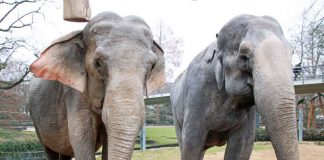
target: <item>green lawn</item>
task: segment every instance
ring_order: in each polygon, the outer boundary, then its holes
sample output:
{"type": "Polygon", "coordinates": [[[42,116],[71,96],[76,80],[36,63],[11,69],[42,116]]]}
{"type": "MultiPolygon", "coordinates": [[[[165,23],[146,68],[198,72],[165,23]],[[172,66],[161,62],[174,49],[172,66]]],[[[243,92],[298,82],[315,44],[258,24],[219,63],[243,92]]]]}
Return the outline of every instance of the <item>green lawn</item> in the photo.
{"type": "MultiPolygon", "coordinates": [[[[34,149],[41,150],[42,148],[40,147],[38,137],[37,137],[35,132],[27,131],[21,131],[11,130],[5,129],[0,127],[0,151],[8,151],[13,150],[17,151],[21,149],[23,150],[32,149],[35,151],[34,149]],[[33,147],[29,147],[31,146],[27,143],[31,143],[33,147]]],[[[177,142],[176,136],[175,133],[175,129],[172,125],[167,127],[147,127],[146,129],[147,133],[146,135],[147,147],[153,146],[157,146],[171,144],[176,144],[177,142]]],[[[138,143],[134,146],[137,148],[141,147],[140,146],[139,141],[139,137],[137,141],[138,143]]]]}
{"type": "MultiPolygon", "coordinates": [[[[38,142],[38,139],[35,133],[36,132],[15,131],[3,129],[0,128],[0,143],[6,146],[2,146],[3,151],[8,151],[8,144],[4,144],[9,142],[13,143],[11,147],[13,149],[21,150],[34,149],[38,148],[36,144],[32,145],[28,145],[24,143],[38,142]],[[29,146],[27,147],[21,147],[23,146],[29,146]]],[[[147,146],[155,146],[169,144],[173,144],[177,143],[177,141],[174,126],[168,127],[146,127],[147,135],[147,146]]],[[[150,159],[159,160],[168,160],[179,159],[180,155],[179,148],[177,147],[166,147],[168,148],[150,149],[143,151],[135,150],[133,154],[132,160],[152,160],[150,159]]],[[[267,150],[273,148],[269,142],[259,142],[254,144],[254,150],[267,150]]],[[[210,149],[206,152],[207,155],[211,155],[216,154],[219,152],[225,151],[225,146],[220,147],[214,147],[210,149]]],[[[137,143],[135,147],[140,147],[137,143]]],[[[1,149],[1,144],[0,148],[1,149]]]]}
{"type": "Polygon", "coordinates": [[[21,141],[32,140],[30,141],[38,140],[38,139],[35,132],[25,131],[20,131],[5,129],[0,127],[0,143],[8,142],[9,141],[21,141]]]}
{"type": "Polygon", "coordinates": [[[0,127],[0,152],[19,152],[34,151],[38,151],[42,150],[42,146],[40,144],[35,132],[25,131],[18,131],[5,129],[0,127]]]}
{"type": "MultiPolygon", "coordinates": [[[[149,148],[149,146],[154,146],[170,144],[176,144],[177,142],[176,134],[175,132],[175,128],[172,126],[169,126],[165,127],[147,127],[146,130],[146,144],[149,148]]],[[[138,143],[134,146],[136,147],[139,147],[139,139],[138,139],[138,143]]]]}
{"type": "MultiPolygon", "coordinates": [[[[151,149],[144,151],[140,151],[138,150],[134,151],[133,155],[132,160],[169,160],[180,159],[180,152],[178,147],[171,147],[167,148],[151,149]]],[[[148,143],[147,146],[177,143],[176,135],[175,133],[175,129],[172,125],[171,127],[150,127],[146,128],[147,134],[147,139],[148,143]],[[148,144],[152,141],[151,140],[155,142],[152,144],[148,144]]],[[[255,142],[253,150],[256,151],[267,150],[272,149],[272,146],[270,142],[255,142]]],[[[207,150],[206,155],[214,155],[218,153],[219,152],[221,152],[226,151],[225,150],[225,146],[220,147],[213,147],[207,150]]],[[[140,146],[136,143],[136,147],[140,146]]]]}
{"type": "MultiPolygon", "coordinates": [[[[134,151],[133,155],[132,160],[171,160],[180,159],[180,151],[178,147],[170,147],[170,148],[150,149],[151,150],[141,151],[134,151]]],[[[270,142],[255,142],[253,150],[256,151],[269,150],[273,148],[270,142]]],[[[226,146],[221,146],[223,147],[213,147],[207,150],[206,155],[214,155],[220,152],[224,152],[226,146]]]]}

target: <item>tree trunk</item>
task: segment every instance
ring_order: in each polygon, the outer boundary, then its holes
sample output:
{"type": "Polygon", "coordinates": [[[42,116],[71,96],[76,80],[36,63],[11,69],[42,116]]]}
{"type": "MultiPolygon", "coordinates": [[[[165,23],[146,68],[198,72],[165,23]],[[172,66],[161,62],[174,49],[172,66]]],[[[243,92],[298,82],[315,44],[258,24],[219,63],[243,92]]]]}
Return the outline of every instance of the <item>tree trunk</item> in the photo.
{"type": "Polygon", "coordinates": [[[319,92],[318,94],[320,107],[321,109],[323,117],[324,115],[324,109],[323,102],[321,96],[321,95],[319,92]]]}
{"type": "Polygon", "coordinates": [[[308,117],[307,125],[307,129],[310,129],[312,126],[313,121],[314,117],[314,113],[315,109],[314,105],[314,101],[313,98],[310,102],[309,110],[308,117]]]}

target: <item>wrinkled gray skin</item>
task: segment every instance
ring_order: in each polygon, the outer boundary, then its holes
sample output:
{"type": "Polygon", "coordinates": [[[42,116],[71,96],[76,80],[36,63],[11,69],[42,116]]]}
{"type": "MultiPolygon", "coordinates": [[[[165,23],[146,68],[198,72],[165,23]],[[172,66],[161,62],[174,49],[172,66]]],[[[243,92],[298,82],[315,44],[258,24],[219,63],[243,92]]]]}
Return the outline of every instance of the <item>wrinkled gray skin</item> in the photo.
{"type": "Polygon", "coordinates": [[[257,17],[250,15],[241,15],[231,20],[220,30],[217,40],[211,44],[193,60],[186,71],[180,75],[174,84],[171,94],[171,103],[173,111],[177,136],[180,146],[182,160],[196,160],[203,159],[204,153],[207,149],[213,146],[221,146],[227,143],[225,155],[225,160],[248,160],[252,151],[253,145],[255,138],[255,116],[256,108],[260,112],[269,134],[276,153],[277,159],[282,160],[294,160],[298,159],[298,146],[297,144],[294,90],[293,86],[290,62],[290,47],[283,35],[282,30],[277,21],[272,18],[267,16],[261,17],[257,17]]]}
{"type": "Polygon", "coordinates": [[[134,146],[139,129],[143,122],[145,114],[144,102],[143,97],[146,91],[155,89],[164,83],[164,65],[163,50],[152,40],[152,34],[149,27],[141,18],[134,16],[121,17],[115,13],[105,12],[93,18],[86,26],[83,31],[74,32],[58,40],[44,51],[39,59],[30,66],[32,72],[42,79],[33,79],[27,102],[39,139],[44,146],[48,159],[69,159],[74,156],[78,160],[95,160],[95,151],[103,144],[103,159],[116,160],[122,160],[131,159],[134,146]]]}

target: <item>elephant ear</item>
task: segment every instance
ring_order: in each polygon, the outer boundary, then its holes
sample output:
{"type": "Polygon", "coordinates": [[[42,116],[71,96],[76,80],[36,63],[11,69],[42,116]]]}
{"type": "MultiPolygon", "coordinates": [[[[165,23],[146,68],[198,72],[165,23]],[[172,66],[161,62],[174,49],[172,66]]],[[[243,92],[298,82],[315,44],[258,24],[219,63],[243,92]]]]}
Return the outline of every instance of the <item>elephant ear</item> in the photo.
{"type": "Polygon", "coordinates": [[[152,49],[155,54],[156,54],[157,58],[156,62],[152,70],[149,78],[147,81],[146,88],[147,86],[147,94],[149,94],[153,91],[156,90],[161,87],[165,84],[165,74],[164,72],[165,68],[164,53],[161,47],[154,41],[153,42],[153,47],[152,49]]]}
{"type": "Polygon", "coordinates": [[[76,89],[83,93],[84,90],[86,77],[85,72],[83,48],[82,35],[82,31],[75,31],[58,39],[42,52],[40,58],[35,61],[30,65],[30,69],[32,73],[34,73],[37,77],[48,80],[56,80],[60,82],[76,89]]]}
{"type": "MultiPolygon", "coordinates": [[[[205,57],[205,61],[208,63],[210,63],[214,61],[214,58],[216,63],[214,63],[215,65],[215,69],[216,79],[219,90],[221,90],[223,88],[225,81],[225,77],[223,69],[223,65],[222,61],[223,57],[221,53],[218,49],[217,45],[217,41],[215,41],[208,46],[205,51],[206,52],[205,57]]],[[[218,37],[218,34],[215,36],[218,37]]]]}
{"type": "Polygon", "coordinates": [[[212,43],[202,52],[206,52],[205,54],[205,58],[204,58],[207,63],[208,63],[212,62],[217,52],[217,43],[216,41],[212,43]]]}
{"type": "Polygon", "coordinates": [[[215,65],[215,69],[216,79],[219,90],[220,90],[224,87],[225,83],[225,75],[223,67],[223,55],[218,53],[217,58],[216,64],[215,65]]]}

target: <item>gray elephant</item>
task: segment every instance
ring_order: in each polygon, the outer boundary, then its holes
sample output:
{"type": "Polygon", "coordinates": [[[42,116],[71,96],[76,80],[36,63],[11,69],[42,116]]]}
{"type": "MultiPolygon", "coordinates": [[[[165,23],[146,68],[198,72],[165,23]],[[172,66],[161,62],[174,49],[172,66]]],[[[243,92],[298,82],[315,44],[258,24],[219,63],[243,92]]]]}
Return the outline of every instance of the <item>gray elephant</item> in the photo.
{"type": "Polygon", "coordinates": [[[149,92],[164,84],[164,58],[162,49],[153,41],[150,28],[141,18],[134,16],[121,17],[113,12],[104,12],[92,18],[82,31],[77,31],[63,37],[56,41],[41,54],[40,58],[30,65],[31,71],[37,76],[41,78],[33,80],[27,102],[39,139],[44,146],[49,159],[69,159],[74,156],[78,160],[95,160],[95,151],[103,144],[103,159],[115,160],[120,159],[131,159],[134,146],[140,128],[143,123],[145,115],[144,101],[143,97],[149,92]]]}
{"type": "Polygon", "coordinates": [[[279,23],[274,19],[268,16],[258,17],[250,15],[241,15],[232,19],[220,30],[217,40],[196,56],[187,69],[175,81],[171,94],[171,103],[175,122],[176,132],[180,147],[182,160],[196,160],[203,159],[204,153],[208,148],[215,146],[221,146],[227,143],[225,154],[225,160],[248,160],[251,154],[255,137],[255,115],[256,109],[260,112],[276,153],[277,159],[282,160],[298,160],[298,148],[296,131],[295,98],[290,59],[291,52],[289,43],[285,39],[279,23]]]}

